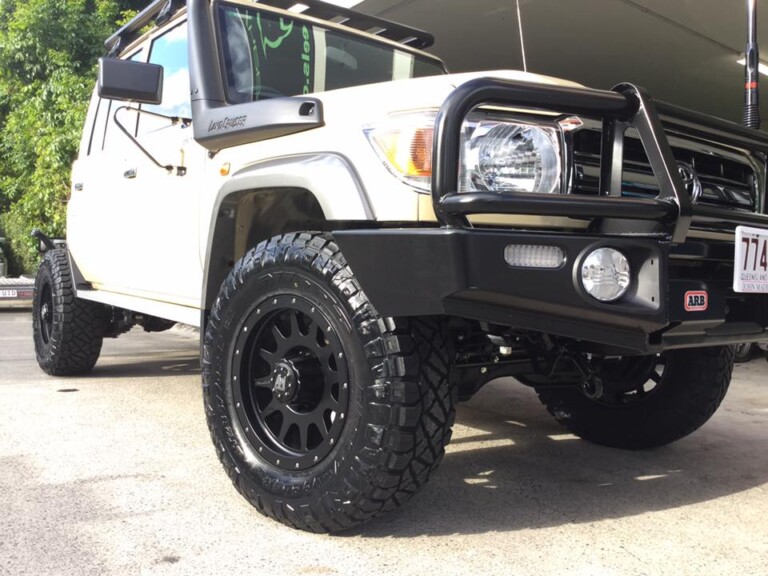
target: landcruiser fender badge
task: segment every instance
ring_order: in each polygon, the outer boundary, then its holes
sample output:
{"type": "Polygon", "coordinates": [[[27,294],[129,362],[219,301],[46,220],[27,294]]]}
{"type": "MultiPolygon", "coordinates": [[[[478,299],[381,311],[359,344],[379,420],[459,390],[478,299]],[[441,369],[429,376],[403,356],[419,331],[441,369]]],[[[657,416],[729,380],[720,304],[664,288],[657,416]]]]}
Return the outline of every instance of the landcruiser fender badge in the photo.
{"type": "Polygon", "coordinates": [[[245,126],[248,117],[245,115],[232,118],[227,117],[222,120],[211,122],[208,128],[208,133],[212,133],[224,131],[245,126]]]}
{"type": "Polygon", "coordinates": [[[691,312],[695,312],[706,311],[708,307],[708,293],[705,291],[686,291],[684,299],[684,306],[686,311],[691,312]]]}

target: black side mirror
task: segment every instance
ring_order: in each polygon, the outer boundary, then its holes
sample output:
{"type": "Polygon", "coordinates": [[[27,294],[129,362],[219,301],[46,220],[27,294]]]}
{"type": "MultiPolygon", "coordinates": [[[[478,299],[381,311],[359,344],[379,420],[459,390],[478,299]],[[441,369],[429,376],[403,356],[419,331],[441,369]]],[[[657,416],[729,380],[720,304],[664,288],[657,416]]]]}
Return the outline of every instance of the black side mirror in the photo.
{"type": "Polygon", "coordinates": [[[149,104],[160,104],[162,100],[163,84],[163,69],[160,65],[110,58],[99,58],[98,93],[100,97],[118,100],[132,101],[149,104]]]}

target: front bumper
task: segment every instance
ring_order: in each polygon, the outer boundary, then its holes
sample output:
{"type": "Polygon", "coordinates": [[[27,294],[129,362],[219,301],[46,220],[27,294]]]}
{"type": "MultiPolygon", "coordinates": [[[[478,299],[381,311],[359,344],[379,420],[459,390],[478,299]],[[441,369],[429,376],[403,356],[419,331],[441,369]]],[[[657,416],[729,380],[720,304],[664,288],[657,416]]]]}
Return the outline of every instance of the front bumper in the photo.
{"type": "Polygon", "coordinates": [[[570,338],[619,350],[648,353],[675,348],[728,344],[768,339],[768,295],[735,294],[731,288],[733,243],[692,241],[679,246],[663,240],[600,235],[564,234],[500,230],[424,228],[337,231],[333,234],[367,296],[383,316],[449,315],[570,338]],[[602,303],[589,296],[581,286],[578,271],[585,256],[594,249],[606,246],[618,249],[627,256],[634,274],[629,292],[615,303],[602,303]],[[558,269],[515,268],[506,264],[503,251],[509,244],[557,246],[566,254],[566,263],[558,269]],[[706,310],[686,311],[686,293],[705,291],[709,297],[706,310]]]}

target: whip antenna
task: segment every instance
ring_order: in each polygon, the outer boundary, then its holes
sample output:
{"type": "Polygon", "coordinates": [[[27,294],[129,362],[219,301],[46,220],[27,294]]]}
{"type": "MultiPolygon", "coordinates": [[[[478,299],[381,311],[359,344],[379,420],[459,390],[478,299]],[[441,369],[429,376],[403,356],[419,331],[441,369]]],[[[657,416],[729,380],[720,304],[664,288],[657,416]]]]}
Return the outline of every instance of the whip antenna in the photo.
{"type": "Polygon", "coordinates": [[[520,40],[523,68],[524,72],[527,72],[527,66],[525,48],[523,32],[523,27],[521,17],[520,3],[519,0],[516,0],[517,15],[520,40]]]}
{"type": "Polygon", "coordinates": [[[759,109],[759,53],[757,41],[757,21],[756,10],[757,12],[756,0],[748,0],[748,40],[745,53],[745,105],[743,119],[744,126],[755,129],[759,129],[761,123],[759,109]]]}

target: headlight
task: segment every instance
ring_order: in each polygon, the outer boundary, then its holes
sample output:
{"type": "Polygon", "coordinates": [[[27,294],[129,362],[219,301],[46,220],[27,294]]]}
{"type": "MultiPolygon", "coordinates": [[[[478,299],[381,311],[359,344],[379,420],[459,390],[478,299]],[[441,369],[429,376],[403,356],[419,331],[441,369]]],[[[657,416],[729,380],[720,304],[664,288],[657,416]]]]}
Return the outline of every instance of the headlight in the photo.
{"type": "Polygon", "coordinates": [[[367,127],[364,131],[369,141],[388,169],[395,175],[413,187],[426,192],[431,191],[432,163],[432,150],[436,111],[396,114],[383,123],[367,127]]]}
{"type": "MultiPolygon", "coordinates": [[[[562,173],[561,133],[582,126],[578,117],[547,124],[507,119],[484,112],[473,112],[466,119],[462,127],[459,166],[459,192],[490,191],[557,193],[561,191],[562,173]]],[[[384,122],[366,127],[364,132],[372,146],[389,170],[406,183],[421,191],[431,192],[432,152],[436,110],[395,114],[384,122]]]]}
{"type": "Polygon", "coordinates": [[[462,130],[462,143],[459,179],[459,192],[490,191],[553,193],[560,192],[561,172],[560,131],[557,127],[517,121],[509,121],[478,112],[468,115],[462,130]]]}

